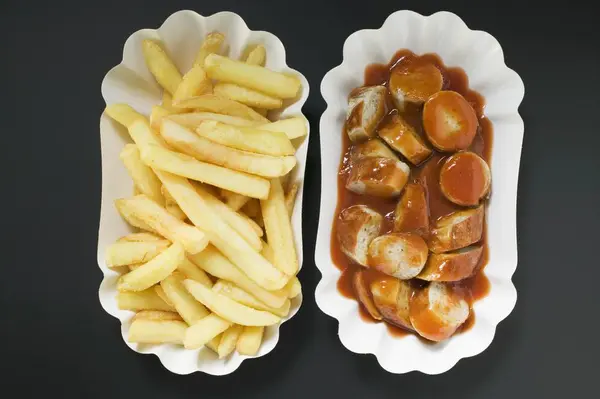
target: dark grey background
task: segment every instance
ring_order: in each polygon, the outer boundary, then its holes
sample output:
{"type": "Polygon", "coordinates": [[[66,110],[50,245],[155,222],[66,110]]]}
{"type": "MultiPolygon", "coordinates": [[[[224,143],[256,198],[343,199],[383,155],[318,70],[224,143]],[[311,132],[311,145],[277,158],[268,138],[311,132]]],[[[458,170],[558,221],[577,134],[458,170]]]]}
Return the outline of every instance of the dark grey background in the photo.
{"type": "Polygon", "coordinates": [[[527,1],[330,1],[200,1],[34,2],[0,1],[1,132],[2,166],[2,242],[0,282],[0,378],[4,389],[19,389],[12,397],[42,397],[53,392],[61,397],[226,398],[230,397],[271,398],[354,397],[361,398],[556,398],[596,396],[599,371],[598,237],[600,188],[599,127],[600,60],[599,29],[592,7],[573,0],[554,7],[549,1],[538,7],[527,1]],[[102,310],[96,295],[101,276],[95,260],[100,191],[99,116],[104,106],[99,87],[104,73],[120,61],[123,42],[136,29],[157,27],[172,12],[188,8],[206,15],[225,9],[240,13],[251,28],[274,32],[286,45],[289,65],[303,72],[311,84],[311,95],[304,109],[311,123],[312,133],[306,179],[304,227],[305,263],[301,275],[306,299],[299,315],[282,327],[280,343],[269,356],[245,362],[235,374],[219,378],[199,374],[183,377],[168,373],[155,357],[138,355],[123,345],[117,321],[102,310]],[[337,341],[337,322],[318,311],[312,295],[319,276],[313,261],[320,186],[318,119],[325,107],[318,88],[325,71],[340,63],[343,40],[357,29],[379,27],[388,14],[399,9],[411,9],[427,15],[443,8],[458,13],[471,28],[489,31],[503,46],[507,64],[518,72],[525,82],[526,94],[521,109],[526,128],[519,186],[518,217],[520,263],[514,278],[520,296],[514,312],[499,326],[494,342],[482,355],[463,360],[447,374],[431,377],[415,373],[397,376],[384,372],[372,356],[351,354],[337,341]]]}

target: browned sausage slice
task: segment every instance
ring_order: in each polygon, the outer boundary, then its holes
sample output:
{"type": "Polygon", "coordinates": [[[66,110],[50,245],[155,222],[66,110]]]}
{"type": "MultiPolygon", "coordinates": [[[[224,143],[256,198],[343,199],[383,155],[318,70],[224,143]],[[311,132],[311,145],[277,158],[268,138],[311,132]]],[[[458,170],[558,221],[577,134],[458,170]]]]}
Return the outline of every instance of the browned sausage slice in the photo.
{"type": "Polygon", "coordinates": [[[341,211],[337,222],[336,229],[337,235],[341,250],[349,257],[360,265],[367,266],[368,247],[372,240],[379,235],[381,228],[383,218],[379,213],[364,205],[353,205],[341,211]]]}
{"type": "Polygon", "coordinates": [[[429,248],[432,252],[437,253],[447,252],[466,247],[479,241],[482,237],[484,217],[485,214],[483,204],[478,207],[462,211],[457,211],[438,219],[429,237],[429,248]]]}
{"type": "Polygon", "coordinates": [[[447,199],[456,204],[466,206],[474,206],[479,204],[480,200],[488,194],[491,186],[491,175],[490,170],[486,162],[476,154],[468,151],[456,153],[448,158],[443,165],[440,171],[440,183],[441,191],[447,199]]]}
{"type": "Polygon", "coordinates": [[[371,296],[371,292],[365,281],[362,270],[358,270],[353,276],[353,287],[356,293],[357,297],[359,301],[364,307],[371,316],[376,320],[381,320],[382,317],[375,305],[371,296]]]}
{"type": "Polygon", "coordinates": [[[410,64],[400,64],[391,71],[389,82],[389,87],[395,104],[398,109],[403,110],[407,102],[419,105],[425,101],[432,95],[442,89],[443,83],[443,77],[439,69],[435,66],[431,64],[420,64],[412,63],[410,64]]]}
{"type": "Polygon", "coordinates": [[[360,194],[371,195],[381,197],[391,197],[398,196],[401,192],[407,181],[410,173],[410,169],[405,163],[386,158],[376,157],[378,158],[363,158],[352,164],[351,170],[346,183],[346,188],[351,191],[360,194]]]}
{"type": "Polygon", "coordinates": [[[375,135],[375,128],[386,112],[385,97],[387,90],[384,86],[370,86],[368,87],[361,87],[356,89],[351,92],[348,100],[348,108],[345,128],[349,137],[352,142],[360,142],[369,139],[375,135]]]}
{"type": "Polygon", "coordinates": [[[369,244],[367,265],[381,272],[400,279],[410,279],[416,277],[422,270],[427,260],[428,252],[428,248],[426,243],[420,236],[410,233],[392,233],[377,237],[369,244]]]}
{"type": "Polygon", "coordinates": [[[388,147],[378,138],[374,138],[360,144],[354,146],[351,151],[350,158],[351,162],[357,161],[363,158],[372,157],[377,157],[386,158],[398,161],[398,158],[394,152],[388,147]]]}
{"type": "Polygon", "coordinates": [[[423,186],[417,183],[408,183],[405,188],[401,198],[397,205],[394,215],[394,232],[412,232],[423,236],[427,234],[429,229],[429,216],[428,207],[425,190],[423,186]]]}
{"type": "Polygon", "coordinates": [[[400,153],[414,165],[418,165],[429,157],[432,151],[409,123],[398,114],[392,114],[378,130],[378,135],[392,148],[400,153]]]}
{"type": "Polygon", "coordinates": [[[429,281],[443,281],[447,282],[458,281],[469,277],[473,274],[479,263],[484,247],[480,246],[467,247],[454,252],[430,255],[424,268],[416,278],[429,281]]]}
{"type": "Polygon", "coordinates": [[[374,303],[381,315],[383,319],[395,325],[411,331],[413,330],[409,315],[409,311],[410,299],[413,291],[411,286],[408,282],[389,277],[377,280],[371,283],[371,290],[374,303]]]}

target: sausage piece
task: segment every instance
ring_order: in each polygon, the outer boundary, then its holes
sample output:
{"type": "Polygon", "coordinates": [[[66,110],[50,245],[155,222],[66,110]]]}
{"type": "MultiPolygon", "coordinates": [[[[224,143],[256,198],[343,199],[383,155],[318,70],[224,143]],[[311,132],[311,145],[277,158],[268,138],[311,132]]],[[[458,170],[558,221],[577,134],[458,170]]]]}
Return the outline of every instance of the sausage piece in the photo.
{"type": "Polygon", "coordinates": [[[359,142],[367,140],[375,135],[375,128],[386,112],[385,97],[387,90],[384,86],[369,86],[367,87],[361,87],[356,89],[351,92],[348,100],[348,108],[345,128],[349,137],[352,142],[359,142]]]}
{"type": "Polygon", "coordinates": [[[417,333],[427,339],[438,342],[448,338],[468,319],[470,311],[468,302],[458,293],[449,286],[440,282],[432,282],[426,287],[418,291],[412,296],[409,310],[410,320],[417,333]]]}
{"type": "Polygon", "coordinates": [[[353,205],[341,211],[337,222],[336,229],[337,235],[341,250],[354,261],[363,266],[367,266],[368,247],[372,240],[379,235],[382,226],[383,218],[379,213],[364,205],[353,205]]]}
{"type": "Polygon", "coordinates": [[[406,186],[399,202],[396,207],[394,215],[394,232],[412,232],[423,236],[427,234],[429,229],[429,216],[428,207],[425,190],[423,186],[417,183],[409,183],[406,186]]]}
{"type": "Polygon", "coordinates": [[[409,123],[404,118],[397,114],[392,114],[378,130],[378,135],[392,148],[400,153],[414,165],[418,165],[429,157],[432,151],[409,123]]]}
{"type": "Polygon", "coordinates": [[[443,77],[440,71],[435,65],[429,64],[420,64],[413,63],[409,64],[401,64],[391,70],[389,82],[389,86],[395,105],[398,109],[403,110],[407,102],[420,105],[432,95],[442,89],[443,83],[443,77]]]}
{"type": "Polygon", "coordinates": [[[420,236],[410,233],[392,233],[380,236],[374,239],[370,244],[368,250],[368,258],[367,262],[368,266],[394,277],[405,280],[415,277],[421,272],[427,260],[428,254],[428,247],[425,241],[420,236]]]}
{"type": "Polygon", "coordinates": [[[391,159],[398,162],[398,158],[394,152],[388,147],[378,138],[374,138],[360,144],[354,146],[351,151],[350,158],[351,162],[357,161],[363,158],[372,157],[377,157],[391,159]]]}
{"type": "Polygon", "coordinates": [[[353,276],[353,287],[356,293],[357,297],[359,301],[364,307],[371,316],[376,320],[381,320],[382,316],[379,311],[375,305],[373,300],[371,297],[371,290],[367,285],[364,278],[363,271],[359,269],[353,276]]]}
{"type": "Polygon", "coordinates": [[[454,252],[430,255],[424,268],[416,278],[428,281],[443,281],[447,282],[458,281],[472,276],[478,265],[483,252],[483,248],[480,244],[479,246],[467,247],[454,252]]]}
{"type": "Polygon", "coordinates": [[[387,158],[377,157],[370,157],[360,159],[353,163],[346,184],[347,189],[358,194],[362,194],[383,197],[393,197],[399,195],[407,182],[410,172],[410,168],[404,163],[400,161],[387,158]]]}
{"type": "Polygon", "coordinates": [[[371,283],[371,290],[373,301],[382,318],[387,321],[393,324],[413,332],[412,324],[410,320],[409,313],[410,299],[412,295],[412,287],[408,282],[389,277],[376,280],[371,283]]]}
{"type": "Polygon", "coordinates": [[[448,158],[441,167],[439,180],[442,193],[447,199],[456,204],[466,206],[476,206],[489,192],[491,184],[491,175],[490,170],[486,162],[476,154],[468,151],[456,153],[448,158]]]}
{"type": "Polygon", "coordinates": [[[454,212],[439,219],[437,221],[431,232],[428,245],[430,250],[435,253],[440,253],[447,252],[466,247],[479,241],[482,237],[484,217],[485,215],[483,204],[476,208],[454,212]]]}

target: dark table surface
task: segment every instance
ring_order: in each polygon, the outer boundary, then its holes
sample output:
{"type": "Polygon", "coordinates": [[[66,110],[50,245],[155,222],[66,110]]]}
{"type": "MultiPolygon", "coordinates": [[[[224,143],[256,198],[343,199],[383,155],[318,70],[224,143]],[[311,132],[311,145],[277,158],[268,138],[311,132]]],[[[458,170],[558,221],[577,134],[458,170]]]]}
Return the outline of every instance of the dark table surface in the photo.
{"type": "Polygon", "coordinates": [[[592,6],[573,0],[554,7],[549,1],[539,8],[528,2],[490,1],[466,2],[428,1],[195,1],[39,2],[3,0],[0,4],[2,149],[2,268],[0,274],[0,361],[2,387],[19,389],[8,397],[41,397],[54,392],[63,398],[180,398],[299,398],[326,397],[389,398],[559,398],[596,396],[600,367],[598,266],[600,178],[599,144],[600,36],[592,6]],[[117,321],[102,310],[96,293],[102,276],[95,262],[100,192],[100,164],[98,120],[104,105],[99,87],[105,72],[120,61],[123,42],[136,29],[157,27],[170,13],[187,8],[206,15],[225,9],[240,13],[251,28],[272,31],[286,44],[288,63],[305,74],[313,89],[304,109],[312,129],[307,171],[304,210],[304,266],[300,276],[304,284],[305,300],[299,315],[281,328],[280,342],[271,355],[244,363],[234,374],[220,378],[197,374],[182,377],[166,372],[156,357],[138,355],[123,344],[117,321]],[[341,62],[342,41],[357,29],[379,27],[388,14],[399,9],[411,9],[427,15],[444,8],[460,15],[471,28],[489,31],[502,44],[507,62],[525,81],[526,95],[520,110],[526,125],[518,197],[519,267],[513,279],[520,295],[514,312],[499,326],[494,342],[483,354],[463,360],[447,374],[431,377],[422,374],[392,375],[381,369],[373,356],[350,353],[337,339],[337,322],[320,312],[312,296],[319,276],[313,260],[318,214],[320,176],[318,120],[325,106],[318,89],[324,73],[341,62]]]}

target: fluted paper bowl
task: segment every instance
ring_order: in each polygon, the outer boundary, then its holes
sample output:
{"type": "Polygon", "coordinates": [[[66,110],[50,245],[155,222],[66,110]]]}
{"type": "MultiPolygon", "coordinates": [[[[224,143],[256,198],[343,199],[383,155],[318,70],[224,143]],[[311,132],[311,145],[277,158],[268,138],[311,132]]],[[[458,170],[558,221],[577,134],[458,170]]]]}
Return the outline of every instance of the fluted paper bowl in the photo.
{"type": "MultiPolygon", "coordinates": [[[[212,31],[219,31],[225,34],[230,57],[238,58],[247,44],[263,44],[267,51],[267,67],[274,70],[295,74],[302,80],[302,91],[300,96],[283,110],[279,118],[302,115],[302,108],[309,94],[309,83],[300,73],[288,67],[285,58],[285,50],[281,41],[271,33],[250,30],[239,15],[229,12],[222,12],[206,17],[191,11],[180,11],[170,15],[158,29],[143,29],[132,34],[124,45],[122,62],[107,73],[102,83],[101,91],[106,104],[126,103],[145,115],[149,115],[152,106],[161,103],[162,91],[146,67],[142,53],[141,42],[148,38],[161,38],[174,62],[183,73],[189,69],[204,37],[212,31]]],[[[152,345],[129,343],[126,339],[133,312],[118,309],[116,301],[116,285],[118,274],[108,269],[105,263],[105,249],[113,242],[132,231],[119,215],[114,206],[115,199],[131,196],[133,192],[133,184],[118,155],[125,144],[131,141],[125,129],[103,114],[100,120],[102,163],[102,195],[97,260],[104,277],[99,289],[99,298],[103,309],[120,321],[122,335],[125,343],[136,352],[146,354],[155,354],[167,370],[179,374],[187,374],[198,371],[214,375],[224,375],[235,371],[247,357],[236,352],[221,360],[210,349],[188,350],[176,345],[152,345]]],[[[292,222],[300,265],[302,264],[302,209],[303,185],[301,184],[296,200],[292,222]]],[[[273,350],[279,339],[279,325],[266,327],[262,345],[256,357],[264,356],[273,350]]],[[[308,136],[299,146],[296,155],[298,162],[293,172],[293,179],[302,181],[304,174],[308,144],[308,136]]],[[[303,301],[301,295],[293,300],[290,312],[283,322],[294,316],[303,301]]]]}
{"type": "Polygon", "coordinates": [[[344,44],[342,64],[327,72],[321,84],[321,93],[328,106],[320,121],[320,136],[322,167],[322,185],[319,226],[316,245],[315,262],[322,275],[315,294],[318,306],[325,313],[339,321],[339,339],[349,351],[361,354],[373,354],[384,369],[393,373],[404,373],[418,371],[429,374],[438,374],[449,370],[461,359],[479,354],[489,346],[493,339],[497,324],[509,315],[516,303],[517,293],[511,279],[517,265],[516,208],[518,174],[524,127],[518,108],[524,95],[524,87],[519,75],[505,65],[502,49],[497,40],[486,32],[470,30],[457,15],[447,12],[439,12],[427,17],[409,11],[399,11],[390,15],[379,29],[360,30],[350,35],[344,44]],[[387,64],[399,49],[408,49],[418,54],[437,53],[448,67],[462,67],[467,74],[470,88],[482,94],[486,100],[485,115],[492,121],[494,133],[491,165],[493,194],[487,208],[489,262],[484,271],[491,284],[489,295],[474,304],[475,324],[470,330],[454,336],[442,343],[426,344],[413,335],[400,338],[391,336],[384,323],[367,323],[360,318],[358,302],[344,297],[338,292],[337,283],[341,272],[332,262],[330,240],[335,213],[337,193],[337,177],[342,147],[342,131],[347,105],[347,96],[352,89],[362,85],[366,66],[373,63],[387,64]]]}

